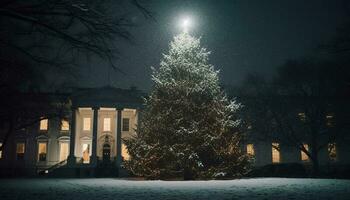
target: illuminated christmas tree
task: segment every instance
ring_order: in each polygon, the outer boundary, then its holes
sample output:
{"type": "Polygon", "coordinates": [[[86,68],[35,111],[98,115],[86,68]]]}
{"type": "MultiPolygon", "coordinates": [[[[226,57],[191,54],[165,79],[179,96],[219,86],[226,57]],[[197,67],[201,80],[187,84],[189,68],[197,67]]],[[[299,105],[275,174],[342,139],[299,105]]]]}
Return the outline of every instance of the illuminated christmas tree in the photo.
{"type": "Polygon", "coordinates": [[[240,137],[239,129],[240,121],[237,117],[237,112],[241,106],[240,104],[229,100],[219,86],[218,71],[215,71],[213,66],[208,63],[210,53],[200,45],[200,40],[186,33],[181,33],[171,42],[169,52],[163,56],[158,70],[154,69],[152,74],[153,88],[145,102],[145,108],[139,128],[135,137],[125,141],[131,158],[125,165],[135,175],[143,176],[151,179],[181,177],[185,179],[229,177],[238,177],[247,172],[249,164],[247,156],[242,153],[239,147],[240,137]]]}

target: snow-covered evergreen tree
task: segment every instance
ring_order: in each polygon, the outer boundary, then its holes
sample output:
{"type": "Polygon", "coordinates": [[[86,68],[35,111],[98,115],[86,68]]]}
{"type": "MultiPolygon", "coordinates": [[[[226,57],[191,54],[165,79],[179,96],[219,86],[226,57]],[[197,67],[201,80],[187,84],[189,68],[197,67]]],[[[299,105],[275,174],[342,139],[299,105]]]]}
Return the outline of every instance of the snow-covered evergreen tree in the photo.
{"type": "Polygon", "coordinates": [[[210,53],[200,45],[200,40],[191,36],[187,33],[181,33],[171,42],[168,54],[164,55],[158,70],[153,69],[152,79],[154,84],[151,93],[145,101],[145,107],[136,136],[125,141],[131,158],[125,165],[133,174],[150,178],[161,178],[184,177],[185,179],[202,178],[233,177],[239,177],[247,171],[249,164],[247,156],[241,152],[239,147],[240,137],[238,129],[240,122],[235,115],[241,105],[228,99],[219,86],[218,71],[215,71],[213,66],[208,63],[210,53]]]}

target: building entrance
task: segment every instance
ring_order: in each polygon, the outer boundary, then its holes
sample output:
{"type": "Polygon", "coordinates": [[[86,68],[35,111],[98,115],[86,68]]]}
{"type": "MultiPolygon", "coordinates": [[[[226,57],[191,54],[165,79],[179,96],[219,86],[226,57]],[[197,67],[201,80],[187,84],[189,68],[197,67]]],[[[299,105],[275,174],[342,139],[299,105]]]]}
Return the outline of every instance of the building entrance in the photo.
{"type": "Polygon", "coordinates": [[[104,144],[103,147],[103,162],[110,162],[110,158],[111,148],[109,144],[104,144]]]}

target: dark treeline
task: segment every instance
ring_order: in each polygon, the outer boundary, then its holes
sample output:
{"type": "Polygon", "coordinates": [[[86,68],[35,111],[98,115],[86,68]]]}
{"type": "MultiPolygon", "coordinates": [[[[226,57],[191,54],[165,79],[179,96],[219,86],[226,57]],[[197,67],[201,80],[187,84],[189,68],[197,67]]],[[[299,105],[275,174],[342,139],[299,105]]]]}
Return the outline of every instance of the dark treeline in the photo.
{"type": "Polygon", "coordinates": [[[65,118],[67,114],[66,110],[70,102],[66,99],[62,99],[58,91],[65,91],[66,85],[61,79],[69,79],[74,81],[80,68],[84,66],[84,62],[89,58],[99,59],[108,62],[110,67],[118,72],[122,73],[114,63],[118,57],[120,49],[118,48],[121,41],[132,41],[130,30],[135,24],[132,20],[132,15],[141,15],[147,18],[152,18],[152,14],[147,7],[148,3],[141,0],[116,1],[108,0],[98,0],[94,1],[84,0],[30,0],[24,1],[6,0],[0,2],[0,60],[0,92],[1,96],[0,113],[0,128],[4,134],[0,136],[2,142],[1,151],[5,146],[9,136],[18,131],[37,123],[44,118],[65,118]],[[42,91],[50,91],[50,94],[43,95],[42,91]]]}

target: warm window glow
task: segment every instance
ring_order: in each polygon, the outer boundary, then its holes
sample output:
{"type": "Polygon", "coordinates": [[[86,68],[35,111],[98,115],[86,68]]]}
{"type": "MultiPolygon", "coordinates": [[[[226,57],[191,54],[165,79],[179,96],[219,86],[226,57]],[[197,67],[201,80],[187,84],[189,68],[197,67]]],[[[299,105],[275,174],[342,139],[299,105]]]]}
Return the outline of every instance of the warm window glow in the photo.
{"type": "Polygon", "coordinates": [[[62,120],[61,123],[61,131],[69,131],[69,122],[66,120],[62,120]]]}
{"type": "Polygon", "coordinates": [[[254,156],[255,154],[254,148],[253,144],[247,144],[246,151],[247,149],[247,154],[251,156],[254,156]]]}
{"type": "Polygon", "coordinates": [[[125,160],[129,160],[130,158],[128,151],[125,144],[122,144],[122,159],[125,160]]]}
{"type": "Polygon", "coordinates": [[[91,118],[83,118],[83,130],[86,131],[90,131],[91,129],[91,118]]]}
{"type": "Polygon", "coordinates": [[[38,160],[41,161],[46,161],[47,151],[47,144],[46,142],[44,143],[39,143],[38,148],[38,160]]]}
{"type": "Polygon", "coordinates": [[[82,148],[83,162],[84,163],[89,163],[90,161],[90,145],[88,144],[83,144],[82,148]]]}
{"type": "MultiPolygon", "coordinates": [[[[307,154],[303,151],[301,151],[301,160],[304,161],[309,161],[309,158],[307,154]]],[[[308,144],[303,144],[303,147],[308,151],[309,151],[309,147],[308,144]]]]}
{"type": "Polygon", "coordinates": [[[23,160],[25,151],[25,143],[17,143],[16,146],[16,151],[17,159],[19,160],[23,160]]]}
{"type": "Polygon", "coordinates": [[[306,117],[305,113],[301,112],[302,113],[298,113],[298,116],[301,121],[304,122],[306,121],[306,117]]]}
{"type": "Polygon", "coordinates": [[[111,118],[104,118],[104,119],[103,123],[104,121],[103,126],[103,131],[111,131],[111,118]]]}
{"type": "Polygon", "coordinates": [[[328,114],[327,116],[326,114],[326,124],[328,127],[332,127],[333,125],[334,120],[334,116],[332,114],[328,114]]]}
{"type": "Polygon", "coordinates": [[[279,163],[280,161],[280,154],[279,147],[279,143],[272,143],[272,162],[275,163],[279,163]]]}
{"type": "Polygon", "coordinates": [[[328,146],[329,159],[332,161],[336,161],[337,155],[336,147],[336,143],[329,143],[328,146]]]}
{"type": "Polygon", "coordinates": [[[68,156],[69,150],[69,143],[60,143],[60,161],[66,160],[68,156]]]}
{"type": "Polygon", "coordinates": [[[122,124],[123,122],[122,131],[129,131],[129,120],[130,122],[129,118],[123,118],[122,124]]]}
{"type": "MultiPolygon", "coordinates": [[[[0,160],[2,157],[2,150],[0,150],[0,160]]],[[[0,143],[0,147],[2,147],[2,143],[0,143]]]]}
{"type": "Polygon", "coordinates": [[[40,130],[44,131],[47,130],[48,130],[48,119],[42,119],[40,122],[40,130]]]}

